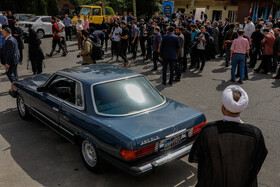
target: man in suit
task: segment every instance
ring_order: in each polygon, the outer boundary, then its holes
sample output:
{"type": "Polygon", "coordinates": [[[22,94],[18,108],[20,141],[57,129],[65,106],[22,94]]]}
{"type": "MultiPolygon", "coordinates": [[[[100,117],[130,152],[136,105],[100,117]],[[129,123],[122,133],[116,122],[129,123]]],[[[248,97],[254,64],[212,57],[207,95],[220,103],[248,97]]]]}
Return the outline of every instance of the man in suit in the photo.
{"type": "Polygon", "coordinates": [[[173,81],[174,71],[174,65],[177,58],[177,52],[180,47],[179,40],[178,36],[174,35],[174,27],[170,26],[168,29],[168,34],[166,34],[163,38],[161,47],[160,51],[160,55],[161,59],[163,62],[163,77],[162,84],[165,85],[166,85],[166,80],[167,68],[168,64],[170,69],[170,74],[169,85],[172,85],[173,81]]]}
{"type": "Polygon", "coordinates": [[[18,45],[17,40],[11,35],[12,33],[11,29],[7,27],[3,29],[3,34],[6,39],[5,43],[3,47],[3,58],[2,58],[7,69],[6,75],[7,75],[11,83],[18,80],[17,66],[19,62],[19,58],[18,45]]]}
{"type": "Polygon", "coordinates": [[[124,22],[129,23],[131,21],[131,17],[127,15],[127,12],[124,12],[124,15],[122,17],[122,21],[126,21],[124,22]]]}

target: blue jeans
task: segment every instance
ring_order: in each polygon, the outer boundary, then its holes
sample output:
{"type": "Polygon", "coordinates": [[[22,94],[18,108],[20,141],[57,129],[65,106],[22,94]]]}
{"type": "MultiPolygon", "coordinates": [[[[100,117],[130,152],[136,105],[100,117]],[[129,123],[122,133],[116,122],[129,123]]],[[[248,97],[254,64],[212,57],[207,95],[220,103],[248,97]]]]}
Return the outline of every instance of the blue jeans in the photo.
{"type": "Polygon", "coordinates": [[[243,81],[244,76],[245,64],[245,54],[233,54],[232,61],[231,75],[231,79],[234,80],[235,80],[235,75],[237,63],[239,65],[240,77],[240,81],[243,81]]]}

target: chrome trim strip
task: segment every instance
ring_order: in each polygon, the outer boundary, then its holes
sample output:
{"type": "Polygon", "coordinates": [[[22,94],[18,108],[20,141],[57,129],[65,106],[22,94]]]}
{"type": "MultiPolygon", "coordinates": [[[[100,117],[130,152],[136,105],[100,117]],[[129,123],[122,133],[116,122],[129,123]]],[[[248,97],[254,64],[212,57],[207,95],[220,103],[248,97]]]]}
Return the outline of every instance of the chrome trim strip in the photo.
{"type": "Polygon", "coordinates": [[[169,135],[164,138],[169,139],[176,136],[185,132],[187,132],[187,130],[185,129],[183,129],[179,131],[169,135]]]}
{"type": "Polygon", "coordinates": [[[163,156],[163,157],[149,163],[142,166],[138,167],[141,171],[143,173],[153,169],[153,167],[157,167],[162,165],[166,163],[176,159],[184,155],[189,153],[191,151],[192,145],[191,143],[191,145],[187,145],[183,147],[183,148],[176,151],[167,155],[163,156]]]}
{"type": "Polygon", "coordinates": [[[122,117],[129,116],[133,115],[150,111],[163,105],[166,103],[166,99],[154,86],[144,75],[132,75],[134,76],[130,76],[117,79],[110,80],[96,83],[91,85],[91,89],[92,101],[94,106],[94,110],[96,114],[103,116],[110,117],[122,117]],[[128,114],[118,115],[113,115],[100,113],[97,109],[94,96],[93,89],[94,86],[102,84],[111,82],[115,82],[121,80],[132,78],[136,78],[134,77],[144,77],[153,88],[163,97],[164,101],[160,104],[156,106],[146,109],[140,111],[134,112],[128,114]]]}
{"type": "MultiPolygon", "coordinates": [[[[48,118],[43,114],[34,108],[29,105],[26,104],[27,106],[33,110],[38,114],[40,115],[47,120],[53,124],[57,127],[58,127],[66,132],[72,136],[76,136],[75,135],[66,129],[62,127],[58,124],[54,122],[50,119],[48,118]]],[[[47,124],[45,123],[47,122],[45,122],[37,117],[38,116],[32,115],[41,121],[48,126],[51,127],[47,124]]],[[[56,129],[51,128],[54,130],[56,129]]],[[[61,134],[60,132],[59,134],[61,134]]]]}

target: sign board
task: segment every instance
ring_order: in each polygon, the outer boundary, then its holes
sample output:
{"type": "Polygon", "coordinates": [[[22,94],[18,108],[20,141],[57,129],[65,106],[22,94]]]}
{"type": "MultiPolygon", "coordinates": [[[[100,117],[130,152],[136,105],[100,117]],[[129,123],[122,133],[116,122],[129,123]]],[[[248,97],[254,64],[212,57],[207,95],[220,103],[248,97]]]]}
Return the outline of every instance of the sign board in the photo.
{"type": "Polygon", "coordinates": [[[197,21],[195,20],[202,21],[201,11],[202,12],[206,13],[205,12],[205,8],[196,8],[195,15],[195,16],[194,20],[197,21]]]}
{"type": "Polygon", "coordinates": [[[167,16],[168,18],[172,18],[171,17],[173,13],[174,2],[172,1],[164,1],[163,4],[163,14],[167,16]]]}

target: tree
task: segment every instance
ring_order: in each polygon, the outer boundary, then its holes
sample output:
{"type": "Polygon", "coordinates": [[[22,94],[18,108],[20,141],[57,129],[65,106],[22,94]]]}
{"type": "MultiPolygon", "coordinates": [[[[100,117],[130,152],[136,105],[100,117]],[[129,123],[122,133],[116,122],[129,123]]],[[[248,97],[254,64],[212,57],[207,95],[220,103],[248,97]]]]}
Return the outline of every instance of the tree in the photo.
{"type": "Polygon", "coordinates": [[[58,13],[58,1],[56,0],[48,0],[46,1],[47,7],[47,11],[48,15],[52,16],[56,16],[58,13]]]}
{"type": "Polygon", "coordinates": [[[37,15],[47,15],[47,10],[46,1],[44,0],[36,0],[35,3],[35,8],[36,6],[34,13],[37,15]]]}

